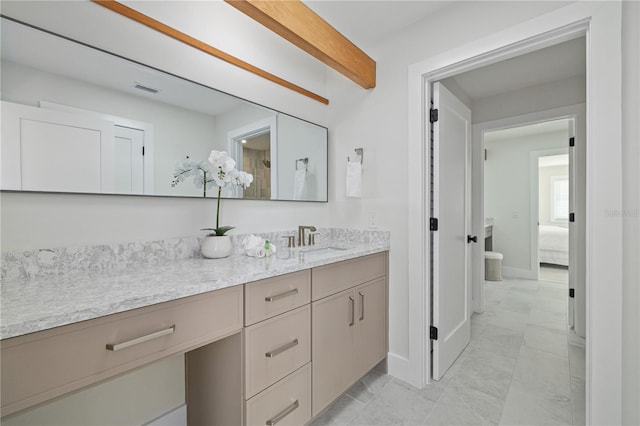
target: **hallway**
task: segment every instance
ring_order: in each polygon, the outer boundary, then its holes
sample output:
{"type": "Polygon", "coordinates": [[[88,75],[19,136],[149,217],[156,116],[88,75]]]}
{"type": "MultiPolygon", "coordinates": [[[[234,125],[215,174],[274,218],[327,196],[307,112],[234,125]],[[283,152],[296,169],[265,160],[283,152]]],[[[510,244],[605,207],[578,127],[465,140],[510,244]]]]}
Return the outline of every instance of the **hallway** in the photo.
{"type": "Polygon", "coordinates": [[[565,330],[567,298],[566,270],[544,267],[541,271],[541,278],[554,281],[507,279],[501,282],[486,282],[485,293],[486,300],[485,313],[472,316],[471,342],[441,381],[418,390],[389,376],[373,371],[356,384],[314,421],[311,425],[499,425],[584,425],[584,375],[585,367],[584,344],[565,330]]]}

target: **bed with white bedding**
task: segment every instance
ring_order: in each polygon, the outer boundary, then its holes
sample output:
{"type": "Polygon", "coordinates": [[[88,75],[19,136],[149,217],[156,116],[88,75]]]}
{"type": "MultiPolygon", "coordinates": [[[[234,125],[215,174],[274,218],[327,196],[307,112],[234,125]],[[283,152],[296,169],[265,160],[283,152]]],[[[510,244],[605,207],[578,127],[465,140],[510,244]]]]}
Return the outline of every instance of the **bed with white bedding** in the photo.
{"type": "Polygon", "coordinates": [[[568,228],[557,226],[540,225],[539,228],[539,262],[559,265],[568,266],[569,262],[568,249],[569,245],[568,228]]]}

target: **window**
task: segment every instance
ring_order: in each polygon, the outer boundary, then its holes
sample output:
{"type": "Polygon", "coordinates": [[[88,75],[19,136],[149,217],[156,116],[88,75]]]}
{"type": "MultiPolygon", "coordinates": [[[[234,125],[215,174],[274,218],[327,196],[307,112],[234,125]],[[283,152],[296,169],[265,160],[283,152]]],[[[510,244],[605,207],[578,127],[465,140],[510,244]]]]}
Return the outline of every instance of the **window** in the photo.
{"type": "Polygon", "coordinates": [[[569,214],[569,182],[567,176],[551,176],[551,220],[560,221],[564,221],[568,220],[569,214]]]}

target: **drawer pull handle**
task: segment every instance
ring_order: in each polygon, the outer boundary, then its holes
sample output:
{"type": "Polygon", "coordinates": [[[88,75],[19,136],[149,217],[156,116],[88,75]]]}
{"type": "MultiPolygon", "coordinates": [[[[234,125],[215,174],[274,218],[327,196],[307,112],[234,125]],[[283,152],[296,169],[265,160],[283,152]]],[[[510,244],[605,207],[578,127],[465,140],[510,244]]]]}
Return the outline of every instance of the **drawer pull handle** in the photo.
{"type": "Polygon", "coordinates": [[[359,293],[361,300],[361,314],[359,319],[360,321],[364,320],[365,303],[364,296],[363,292],[359,292],[359,293]]]}
{"type": "Polygon", "coordinates": [[[350,304],[350,321],[349,325],[350,327],[354,325],[355,321],[355,300],[353,297],[349,296],[350,304]]]}
{"type": "Polygon", "coordinates": [[[270,302],[278,300],[298,293],[298,290],[299,289],[295,288],[293,289],[273,296],[265,297],[265,301],[270,302]]]}
{"type": "Polygon", "coordinates": [[[117,344],[106,344],[106,350],[112,351],[116,351],[130,347],[139,344],[164,336],[174,333],[175,329],[175,325],[174,325],[166,329],[162,330],[140,337],[124,342],[117,344]]]}
{"type": "Polygon", "coordinates": [[[298,345],[298,340],[297,338],[292,341],[272,351],[264,353],[267,358],[272,358],[298,345]]]}
{"type": "Polygon", "coordinates": [[[298,408],[299,404],[298,400],[296,400],[296,401],[284,410],[275,416],[270,419],[266,421],[266,425],[269,426],[273,426],[283,419],[298,408]]]}

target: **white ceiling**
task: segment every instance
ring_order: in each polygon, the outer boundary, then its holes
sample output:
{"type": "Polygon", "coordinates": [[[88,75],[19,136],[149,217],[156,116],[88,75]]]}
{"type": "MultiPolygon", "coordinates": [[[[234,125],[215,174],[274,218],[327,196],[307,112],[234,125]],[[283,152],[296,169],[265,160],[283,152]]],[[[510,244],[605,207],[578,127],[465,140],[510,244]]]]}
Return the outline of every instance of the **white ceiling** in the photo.
{"type": "Polygon", "coordinates": [[[360,48],[366,52],[367,48],[379,41],[384,39],[419,21],[452,3],[451,1],[419,1],[415,0],[411,1],[396,0],[392,1],[350,0],[303,0],[305,4],[346,37],[360,48]]]}
{"type": "Polygon", "coordinates": [[[572,40],[474,70],[452,77],[472,101],[502,94],[508,92],[585,74],[586,66],[586,51],[585,38],[581,37],[572,40]]]}
{"type": "MultiPolygon", "coordinates": [[[[583,74],[585,70],[585,39],[583,37],[538,51],[452,77],[466,94],[473,100],[497,95],[506,92],[583,74]]],[[[451,1],[382,1],[360,0],[343,1],[331,0],[308,0],[304,2],[347,37],[366,51],[366,47],[390,36],[450,5],[451,1]]],[[[44,53],[34,54],[41,64],[31,63],[32,67],[40,65],[63,74],[68,73],[76,78],[82,79],[89,75],[99,75],[99,70],[110,69],[104,85],[133,93],[139,92],[131,88],[133,81],[128,77],[132,64],[122,65],[123,69],[102,62],[103,58],[97,58],[87,61],[64,61],[62,52],[68,49],[77,49],[69,55],[97,55],[88,49],[75,46],[71,43],[58,40],[55,46],[43,41],[44,34],[26,35],[12,25],[3,25],[3,57],[20,62],[34,45],[44,47],[44,53]],[[79,63],[95,67],[89,69],[81,67],[79,63]],[[8,50],[7,45],[16,47],[8,50]],[[71,70],[66,70],[71,63],[71,70]]],[[[184,93],[190,89],[186,87],[172,87],[157,75],[151,75],[148,71],[136,81],[144,85],[161,88],[161,92],[154,97],[159,100],[164,98],[166,102],[175,102],[174,93],[184,93]]],[[[238,101],[224,96],[218,99],[202,98],[197,92],[188,96],[197,103],[188,108],[209,113],[232,108],[238,101]]],[[[207,91],[211,97],[216,93],[207,91]]]]}
{"type": "MultiPolygon", "coordinates": [[[[585,74],[586,58],[585,38],[581,37],[567,42],[452,77],[472,101],[575,76],[585,74]]],[[[452,1],[440,1],[416,0],[412,1],[368,0],[303,0],[308,6],[351,41],[366,52],[368,48],[453,3],[452,1]]]]}

